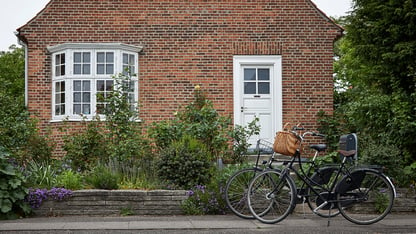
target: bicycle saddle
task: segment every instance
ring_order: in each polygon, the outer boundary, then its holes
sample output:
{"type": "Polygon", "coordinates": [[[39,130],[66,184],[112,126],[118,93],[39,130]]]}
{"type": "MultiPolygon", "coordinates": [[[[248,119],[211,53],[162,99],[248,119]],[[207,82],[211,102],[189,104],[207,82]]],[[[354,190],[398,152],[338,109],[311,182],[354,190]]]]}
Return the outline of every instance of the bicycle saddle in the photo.
{"type": "Polygon", "coordinates": [[[327,149],[327,145],[325,144],[312,144],[314,145],[310,145],[309,147],[319,152],[323,151],[327,149]]]}
{"type": "Polygon", "coordinates": [[[356,150],[348,150],[350,151],[342,150],[338,150],[338,151],[342,156],[346,157],[350,157],[355,155],[356,154],[356,150]]]}

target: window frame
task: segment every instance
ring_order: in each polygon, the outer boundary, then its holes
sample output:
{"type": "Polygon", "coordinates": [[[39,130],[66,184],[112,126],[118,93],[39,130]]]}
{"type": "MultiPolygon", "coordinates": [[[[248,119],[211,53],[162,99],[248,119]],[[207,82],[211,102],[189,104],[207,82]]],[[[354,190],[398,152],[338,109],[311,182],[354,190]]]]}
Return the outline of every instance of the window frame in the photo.
{"type": "Polygon", "coordinates": [[[142,49],[142,47],[116,43],[67,43],[49,47],[48,50],[51,54],[52,62],[52,99],[51,122],[67,120],[71,121],[92,120],[98,115],[100,119],[105,120],[105,115],[97,113],[97,105],[100,103],[97,99],[97,85],[98,81],[114,81],[113,76],[124,72],[123,55],[126,54],[134,56],[133,66],[135,71],[131,77],[132,82],[134,82],[134,108],[138,109],[138,88],[139,84],[137,75],[139,68],[139,53],[142,49]],[[75,103],[74,96],[75,90],[74,85],[74,81],[90,81],[90,103],[90,114],[74,114],[74,107],[75,103]],[[97,54],[103,52],[113,52],[113,74],[98,74],[97,63],[97,54]],[[75,53],[81,53],[81,58],[85,52],[90,52],[90,74],[83,74],[82,64],[81,62],[81,74],[75,74],[75,64],[80,64],[75,62],[75,53]],[[55,108],[57,107],[56,98],[57,93],[56,86],[57,82],[64,82],[65,88],[64,92],[65,98],[64,104],[65,106],[65,113],[58,116],[55,108]],[[64,75],[55,74],[57,64],[62,70],[62,64],[58,64],[55,61],[63,55],[65,56],[65,63],[63,64],[65,71],[64,75]]]}

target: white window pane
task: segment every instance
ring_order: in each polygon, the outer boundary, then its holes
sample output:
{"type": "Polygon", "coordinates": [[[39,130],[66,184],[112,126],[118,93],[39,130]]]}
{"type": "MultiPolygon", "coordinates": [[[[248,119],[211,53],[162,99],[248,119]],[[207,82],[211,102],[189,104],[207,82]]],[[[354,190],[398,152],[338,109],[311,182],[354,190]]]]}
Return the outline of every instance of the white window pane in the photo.
{"type": "Polygon", "coordinates": [[[104,64],[97,64],[97,74],[104,74],[105,68],[104,64]]]}
{"type": "Polygon", "coordinates": [[[90,69],[91,71],[90,66],[91,68],[90,64],[86,64],[84,65],[83,66],[83,74],[90,74],[90,69]]]}
{"type": "Polygon", "coordinates": [[[74,52],[74,62],[77,63],[81,63],[82,62],[81,57],[81,53],[80,52],[76,52],[75,54],[74,52]]]}
{"type": "Polygon", "coordinates": [[[55,85],[55,92],[60,92],[61,90],[61,82],[56,82],[55,85]]]}
{"type": "Polygon", "coordinates": [[[74,64],[74,74],[81,74],[81,64],[74,64]]]}
{"type": "Polygon", "coordinates": [[[91,56],[89,52],[85,52],[84,54],[83,52],[83,62],[86,63],[90,63],[91,59],[91,56]]]}
{"type": "Polygon", "coordinates": [[[74,114],[81,114],[81,104],[76,104],[72,105],[74,106],[74,112],[73,110],[74,114]]]}
{"type": "Polygon", "coordinates": [[[106,70],[106,74],[114,74],[114,66],[112,64],[108,64],[110,65],[107,65],[106,70]]]}
{"type": "Polygon", "coordinates": [[[86,91],[90,91],[90,81],[83,81],[83,89],[81,90],[86,91]]]}
{"type": "Polygon", "coordinates": [[[74,81],[74,91],[81,91],[81,81],[74,81]]]}
{"type": "Polygon", "coordinates": [[[65,103],[65,93],[61,93],[61,98],[60,96],[61,103],[65,103]]]}
{"type": "Polygon", "coordinates": [[[81,113],[86,114],[90,114],[91,113],[90,109],[91,109],[89,104],[84,104],[83,106],[82,104],[83,112],[81,113]]]}
{"type": "Polygon", "coordinates": [[[259,82],[258,85],[258,93],[261,94],[270,94],[270,83],[268,82],[259,82]]]}
{"type": "Polygon", "coordinates": [[[123,54],[123,64],[128,64],[129,62],[129,58],[128,54],[124,53],[123,54]]]}
{"type": "Polygon", "coordinates": [[[105,61],[105,53],[103,52],[98,52],[97,55],[97,62],[100,63],[104,63],[105,61]]]}
{"type": "Polygon", "coordinates": [[[104,80],[100,80],[98,81],[97,82],[97,91],[104,91],[105,89],[105,81],[104,80]]]}
{"type": "Polygon", "coordinates": [[[108,53],[106,53],[106,62],[109,63],[113,63],[114,61],[114,53],[110,52],[108,53]]]}
{"type": "Polygon", "coordinates": [[[269,71],[271,70],[267,69],[258,69],[258,80],[270,80],[270,73],[269,71]]]}
{"type": "Polygon", "coordinates": [[[244,69],[244,80],[256,80],[256,69],[253,68],[247,69],[248,68],[244,69]]]}
{"type": "Polygon", "coordinates": [[[113,81],[112,80],[108,80],[107,82],[106,80],[106,91],[112,91],[113,89],[113,81]]]}
{"type": "Polygon", "coordinates": [[[83,96],[82,94],[83,97],[82,101],[85,103],[89,103],[90,101],[90,93],[89,92],[85,92],[84,94],[83,92],[83,96]]]}
{"type": "Polygon", "coordinates": [[[73,94],[74,98],[74,102],[79,103],[82,101],[81,98],[81,93],[79,92],[77,92],[73,94]]]}
{"type": "Polygon", "coordinates": [[[244,85],[244,94],[256,94],[256,83],[252,82],[245,82],[244,85]]]}

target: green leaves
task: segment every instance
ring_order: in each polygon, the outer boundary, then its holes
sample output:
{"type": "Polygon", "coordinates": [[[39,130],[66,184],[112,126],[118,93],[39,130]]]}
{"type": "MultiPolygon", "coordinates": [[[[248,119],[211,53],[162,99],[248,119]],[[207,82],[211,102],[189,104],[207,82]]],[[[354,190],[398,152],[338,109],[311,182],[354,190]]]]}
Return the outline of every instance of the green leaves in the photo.
{"type": "Polygon", "coordinates": [[[6,153],[4,148],[0,147],[0,219],[7,219],[16,217],[16,214],[29,214],[30,210],[27,204],[23,201],[28,192],[27,188],[24,186],[25,180],[24,176],[11,164],[12,161],[8,158],[8,154],[6,153]]]}
{"type": "MultiPolygon", "coordinates": [[[[339,60],[335,61],[336,83],[341,85],[335,93],[336,107],[335,116],[342,116],[345,120],[344,125],[347,129],[359,133],[361,157],[366,163],[375,162],[387,167],[394,164],[398,168],[411,164],[416,161],[416,149],[413,144],[416,137],[416,9],[414,0],[381,1],[377,0],[354,0],[354,9],[351,15],[347,16],[343,22],[346,33],[344,37],[336,43],[339,60]],[[393,148],[398,150],[392,152],[393,148]]],[[[391,176],[401,177],[399,170],[391,170],[391,176]]],[[[405,179],[399,182],[406,185],[405,179]]]]}

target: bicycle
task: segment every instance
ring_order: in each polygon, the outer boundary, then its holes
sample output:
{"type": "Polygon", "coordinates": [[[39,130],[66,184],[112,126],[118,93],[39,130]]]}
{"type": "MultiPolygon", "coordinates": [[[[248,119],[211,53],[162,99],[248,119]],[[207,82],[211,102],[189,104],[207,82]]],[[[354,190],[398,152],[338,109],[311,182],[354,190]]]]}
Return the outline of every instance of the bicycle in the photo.
{"type": "MultiPolygon", "coordinates": [[[[290,162],[286,160],[282,161],[277,160],[273,151],[273,144],[263,140],[257,140],[256,150],[258,153],[256,162],[254,167],[240,170],[234,173],[227,181],[225,189],[225,199],[227,205],[233,213],[242,218],[249,219],[255,218],[250,211],[247,204],[247,193],[250,182],[254,179],[256,175],[265,170],[273,170],[272,163],[276,162],[280,162],[284,164],[290,162]],[[262,161],[263,166],[259,168],[259,161],[261,153],[265,153],[272,154],[268,161],[262,161]]],[[[315,151],[315,153],[311,161],[309,161],[310,165],[308,172],[308,174],[314,172],[312,176],[318,183],[325,184],[329,182],[331,173],[335,171],[332,167],[328,167],[323,170],[318,171],[315,160],[320,152],[326,150],[327,146],[324,144],[314,144],[309,147],[315,151]]],[[[309,198],[302,201],[306,202],[311,209],[315,209],[316,196],[307,195],[311,193],[310,190],[305,190],[303,184],[300,190],[306,192],[305,197],[309,198]]],[[[324,137],[324,135],[311,132],[306,132],[302,139],[307,135],[310,135],[324,137]]],[[[318,216],[327,217],[328,214],[317,212],[318,216]]],[[[334,216],[340,213],[339,212],[335,212],[329,215],[334,216]]],[[[297,131],[303,129],[297,127],[297,131]]],[[[274,170],[278,170],[276,167],[274,170]]]]}
{"type": "MultiPolygon", "coordinates": [[[[328,210],[328,218],[332,217],[331,211],[336,210],[343,215],[344,218],[354,223],[364,225],[376,223],[381,220],[391,211],[396,193],[394,186],[389,178],[383,174],[380,169],[369,167],[349,167],[347,161],[356,155],[356,150],[346,151],[341,149],[339,152],[343,157],[342,162],[336,167],[330,167],[332,172],[336,174],[328,177],[329,179],[328,183],[320,183],[314,176],[310,176],[305,173],[302,168],[302,162],[299,149],[290,161],[284,168],[277,170],[270,170],[264,171],[256,175],[249,185],[247,199],[249,209],[253,216],[261,222],[271,224],[279,222],[286,218],[294,210],[298,196],[303,197],[311,201],[315,201],[316,206],[312,211],[316,214],[323,210],[328,210]],[[292,172],[305,184],[307,191],[305,194],[298,194],[298,190],[294,181],[290,174],[292,172]],[[296,160],[299,163],[300,173],[293,167],[296,160]]],[[[294,132],[298,137],[302,137],[295,130],[294,132]]]]}

